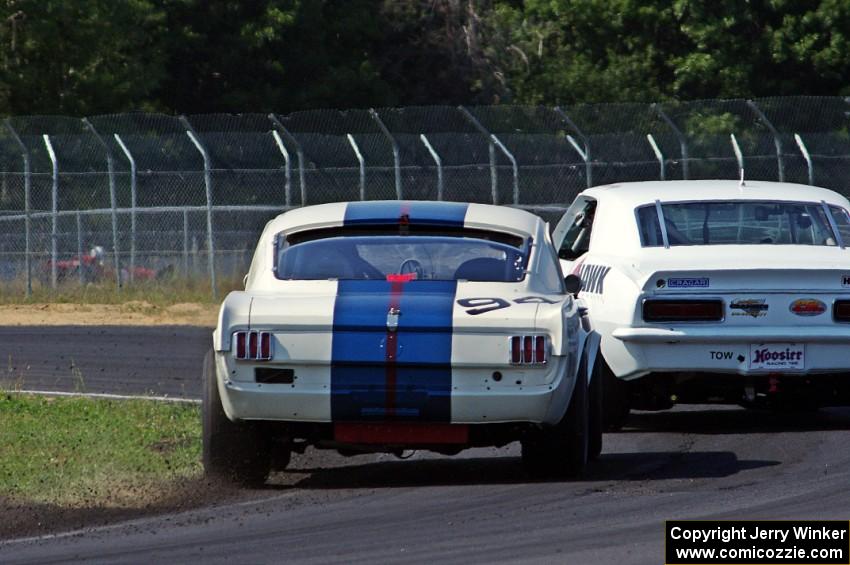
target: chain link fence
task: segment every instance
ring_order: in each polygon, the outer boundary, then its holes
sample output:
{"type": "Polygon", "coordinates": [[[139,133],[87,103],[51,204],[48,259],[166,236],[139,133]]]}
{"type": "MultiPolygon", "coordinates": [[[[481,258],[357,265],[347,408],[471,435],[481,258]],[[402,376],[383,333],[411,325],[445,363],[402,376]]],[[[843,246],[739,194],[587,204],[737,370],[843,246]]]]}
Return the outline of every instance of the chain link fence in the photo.
{"type": "Polygon", "coordinates": [[[481,202],[524,207],[551,221],[587,186],[623,181],[674,179],[737,178],[743,167],[747,178],[816,184],[850,195],[850,99],[835,97],[788,97],[751,100],[719,100],[646,104],[603,104],[568,107],[416,107],[342,111],[328,110],[297,112],[289,115],[261,114],[176,116],[136,113],[75,118],[56,116],[10,117],[0,126],[0,292],[31,294],[33,287],[53,290],[100,281],[122,286],[169,280],[208,280],[214,296],[222,279],[237,280],[246,271],[257,236],[267,220],[289,208],[326,202],[383,199],[419,199],[481,202]]]}

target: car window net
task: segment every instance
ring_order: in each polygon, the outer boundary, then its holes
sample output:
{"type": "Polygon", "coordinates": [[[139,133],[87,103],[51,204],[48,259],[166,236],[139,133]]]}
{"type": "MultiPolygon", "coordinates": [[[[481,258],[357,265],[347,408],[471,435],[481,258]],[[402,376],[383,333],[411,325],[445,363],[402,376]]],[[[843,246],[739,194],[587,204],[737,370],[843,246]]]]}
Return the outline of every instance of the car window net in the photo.
{"type": "MultiPolygon", "coordinates": [[[[660,204],[667,238],[669,246],[746,244],[767,245],[796,245],[837,246],[837,239],[830,225],[830,220],[821,203],[802,202],[748,201],[704,201],[698,202],[660,204]]],[[[658,214],[655,205],[646,205],[637,209],[637,219],[643,247],[655,247],[664,245],[658,214]]],[[[836,211],[831,211],[832,217],[837,216],[836,211]]],[[[841,208],[846,222],[846,211],[841,208]]],[[[850,232],[850,222],[846,225],[850,232]]]]}
{"type": "Polygon", "coordinates": [[[324,280],[328,279],[365,280],[393,280],[401,276],[406,280],[457,280],[503,282],[515,282],[523,279],[527,263],[530,240],[522,241],[520,248],[499,242],[467,237],[414,235],[375,235],[328,237],[308,240],[293,244],[281,235],[278,239],[275,268],[275,276],[282,280],[324,280]]]}

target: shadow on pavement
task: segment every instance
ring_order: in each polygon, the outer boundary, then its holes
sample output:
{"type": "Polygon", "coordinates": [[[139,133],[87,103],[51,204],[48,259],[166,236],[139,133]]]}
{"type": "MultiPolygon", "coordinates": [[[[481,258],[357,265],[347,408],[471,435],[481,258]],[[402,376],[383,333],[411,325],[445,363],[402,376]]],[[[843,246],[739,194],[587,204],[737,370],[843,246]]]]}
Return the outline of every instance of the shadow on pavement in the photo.
{"type": "Polygon", "coordinates": [[[660,412],[635,412],[630,415],[622,432],[627,433],[641,432],[715,434],[769,433],[809,431],[850,430],[850,408],[829,408],[807,411],[788,411],[757,409],[747,409],[732,407],[688,406],[660,412]]]}
{"type": "Polygon", "coordinates": [[[734,453],[726,451],[698,451],[694,452],[665,451],[661,452],[621,453],[604,454],[596,461],[590,464],[584,476],[579,480],[539,478],[526,472],[519,457],[468,458],[378,462],[327,468],[294,467],[286,471],[287,475],[304,474],[304,479],[291,481],[287,486],[270,484],[269,488],[337,489],[512,484],[521,484],[547,482],[569,482],[579,484],[591,481],[624,480],[644,481],[651,480],[714,478],[729,476],[744,470],[776,465],[779,461],[739,460],[734,453]]]}

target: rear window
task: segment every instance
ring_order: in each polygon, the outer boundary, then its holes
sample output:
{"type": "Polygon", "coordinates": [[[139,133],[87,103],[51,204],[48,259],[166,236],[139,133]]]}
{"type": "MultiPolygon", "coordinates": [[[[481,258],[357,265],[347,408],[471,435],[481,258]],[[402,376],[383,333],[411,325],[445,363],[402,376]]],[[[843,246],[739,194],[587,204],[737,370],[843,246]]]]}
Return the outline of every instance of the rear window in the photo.
{"type": "Polygon", "coordinates": [[[280,234],[276,242],[275,276],[282,280],[325,280],[329,279],[362,280],[383,280],[400,275],[416,280],[458,280],[504,282],[517,282],[524,278],[531,240],[505,234],[471,233],[479,237],[467,236],[461,232],[430,233],[416,232],[404,234],[387,230],[362,230],[349,233],[324,230],[287,236],[280,234]]]}
{"type": "Polygon", "coordinates": [[[845,209],[835,206],[829,206],[829,215],[821,203],[803,202],[748,201],[704,201],[700,202],[671,203],[661,204],[662,229],[656,204],[638,207],[637,218],[643,247],[664,246],[665,235],[670,246],[744,244],[837,246],[840,238],[832,229],[831,220],[835,221],[841,236],[846,230],[850,236],[850,220],[845,209]]]}

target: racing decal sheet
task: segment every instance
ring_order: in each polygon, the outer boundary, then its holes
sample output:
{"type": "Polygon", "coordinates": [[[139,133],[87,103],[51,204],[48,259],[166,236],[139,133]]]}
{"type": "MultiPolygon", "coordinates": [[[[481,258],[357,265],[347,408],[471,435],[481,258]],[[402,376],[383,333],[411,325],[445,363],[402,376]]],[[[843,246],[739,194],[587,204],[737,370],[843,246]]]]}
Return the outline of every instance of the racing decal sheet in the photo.
{"type": "MultiPolygon", "coordinates": [[[[438,422],[451,422],[452,354],[453,312],[457,285],[456,281],[422,281],[400,279],[391,281],[371,280],[339,280],[334,307],[331,364],[331,417],[334,422],[398,420],[438,422]]],[[[348,203],[345,211],[344,225],[371,224],[420,224],[463,227],[468,206],[464,204],[435,204],[426,202],[395,202],[377,203],[348,203]]]]}

